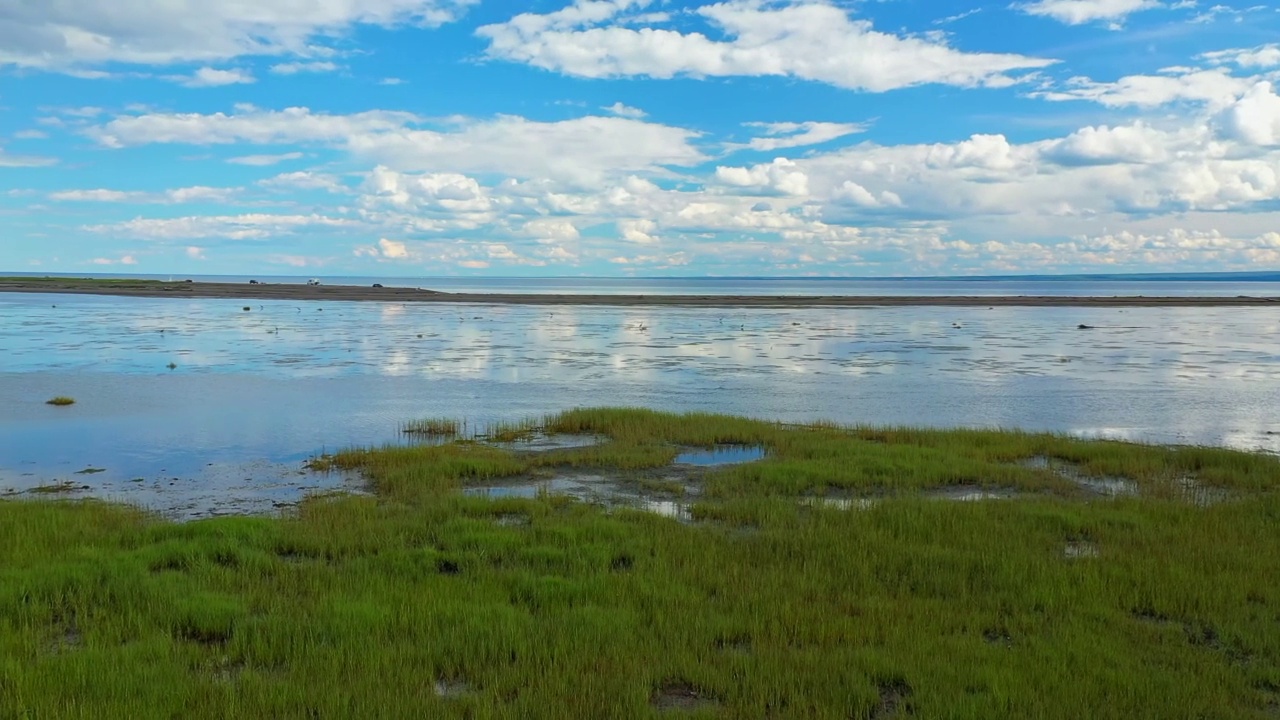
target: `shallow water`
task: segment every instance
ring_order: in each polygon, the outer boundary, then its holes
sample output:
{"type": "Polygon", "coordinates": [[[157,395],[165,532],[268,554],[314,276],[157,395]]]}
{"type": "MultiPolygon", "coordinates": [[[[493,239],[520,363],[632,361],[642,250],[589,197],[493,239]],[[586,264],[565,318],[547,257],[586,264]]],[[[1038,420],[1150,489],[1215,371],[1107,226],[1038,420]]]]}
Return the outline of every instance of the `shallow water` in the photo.
{"type": "Polygon", "coordinates": [[[765,455],[765,448],[757,446],[719,446],[713,449],[703,450],[692,450],[680,453],[675,459],[675,463],[689,465],[709,467],[744,463],[762,459],[765,455]]]}
{"type": "Polygon", "coordinates": [[[256,303],[245,313],[243,301],[113,298],[84,296],[0,295],[0,493],[73,478],[99,495],[142,502],[182,516],[225,504],[265,512],[310,490],[352,486],[349,478],[304,473],[306,458],[345,446],[406,442],[400,423],[420,417],[460,417],[475,425],[581,406],[622,405],[732,413],[786,421],[827,419],[847,423],[1013,427],[1169,443],[1199,443],[1280,451],[1280,430],[1280,308],[908,308],[726,309],[403,305],[368,303],[256,303]],[[77,405],[59,409],[43,403],[54,395],[71,395],[77,405]],[[87,477],[73,474],[89,466],[107,471],[87,477]]]}

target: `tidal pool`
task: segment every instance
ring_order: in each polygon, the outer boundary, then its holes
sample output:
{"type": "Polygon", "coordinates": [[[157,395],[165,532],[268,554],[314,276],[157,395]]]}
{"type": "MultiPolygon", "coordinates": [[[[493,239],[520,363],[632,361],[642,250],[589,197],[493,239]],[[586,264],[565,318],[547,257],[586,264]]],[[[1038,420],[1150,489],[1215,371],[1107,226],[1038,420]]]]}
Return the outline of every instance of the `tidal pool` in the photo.
{"type": "Polygon", "coordinates": [[[398,305],[371,303],[254,303],[246,313],[243,301],[114,298],[85,296],[0,295],[0,493],[25,493],[35,487],[70,480],[90,488],[75,493],[138,502],[181,517],[225,511],[268,512],[309,492],[359,487],[352,478],[306,473],[306,459],[342,447],[414,441],[400,433],[403,422],[426,417],[455,417],[473,424],[516,420],[579,406],[632,405],[667,410],[721,412],[791,422],[830,420],[843,423],[1021,428],[1164,443],[1194,443],[1280,451],[1280,308],[954,308],[940,307],[764,309],[398,305]],[[76,398],[74,406],[54,407],[44,403],[58,394],[76,398]],[[87,467],[105,472],[76,476],[87,467]]]}

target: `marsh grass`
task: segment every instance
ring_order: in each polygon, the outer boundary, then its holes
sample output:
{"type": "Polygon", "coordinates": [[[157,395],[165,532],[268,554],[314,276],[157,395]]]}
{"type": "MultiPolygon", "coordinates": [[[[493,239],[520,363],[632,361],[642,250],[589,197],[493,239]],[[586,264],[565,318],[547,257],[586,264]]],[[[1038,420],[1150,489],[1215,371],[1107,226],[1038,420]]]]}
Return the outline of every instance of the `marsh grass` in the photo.
{"type": "Polygon", "coordinates": [[[47,401],[45,404],[62,407],[73,405],[76,403],[75,399],[65,396],[57,396],[47,401]]]}
{"type": "Polygon", "coordinates": [[[405,423],[401,429],[402,433],[427,437],[456,437],[465,431],[467,424],[450,418],[429,418],[405,423]]]}
{"type": "Polygon", "coordinates": [[[0,717],[443,717],[522,718],[696,716],[806,718],[936,717],[1271,718],[1280,686],[1280,542],[1280,462],[1275,457],[1193,448],[1161,448],[1020,433],[786,426],[711,415],[673,415],[630,410],[578,410],[538,421],[544,431],[605,435],[604,445],[534,454],[508,451],[475,441],[353,450],[316,460],[317,467],[363,471],[376,495],[313,497],[286,518],[225,518],[173,525],[132,509],[93,502],[0,502],[0,702],[0,717]],[[758,463],[708,470],[689,525],[638,511],[609,511],[555,496],[526,499],[465,497],[458,488],[567,467],[653,468],[682,447],[763,444],[769,455],[758,463]],[[1060,459],[1087,473],[1133,478],[1142,495],[1107,499],[1083,495],[1072,482],[1023,462],[1039,456],[1060,459]],[[1234,491],[1231,500],[1205,507],[1147,490],[1181,477],[1234,491]],[[931,501],[924,490],[965,484],[1021,488],[1017,499],[966,503],[931,501]],[[801,503],[802,498],[836,491],[882,498],[858,511],[801,503]]]}

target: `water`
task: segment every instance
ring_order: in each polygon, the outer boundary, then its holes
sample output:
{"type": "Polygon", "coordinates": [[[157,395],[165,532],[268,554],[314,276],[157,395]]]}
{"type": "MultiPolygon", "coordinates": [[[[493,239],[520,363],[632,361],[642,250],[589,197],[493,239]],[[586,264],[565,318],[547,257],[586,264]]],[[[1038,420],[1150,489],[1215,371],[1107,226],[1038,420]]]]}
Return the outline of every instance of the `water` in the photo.
{"type": "Polygon", "coordinates": [[[317,476],[302,469],[309,456],[343,447],[410,441],[399,432],[402,422],[423,417],[459,417],[473,424],[516,419],[579,406],[626,405],[732,413],[785,421],[830,420],[849,423],[1012,427],[1167,443],[1197,443],[1280,451],[1280,371],[1280,308],[872,308],[738,309],[302,303],[230,301],[0,294],[0,493],[69,479],[92,487],[91,494],[148,503],[184,517],[229,507],[259,512],[296,499],[300,492],[353,487],[350,478],[317,476]],[[78,404],[64,409],[44,405],[53,395],[72,395],[78,404]],[[101,475],[74,475],[88,467],[106,469],[101,475]]]}
{"type": "Polygon", "coordinates": [[[694,450],[681,453],[675,458],[675,463],[707,467],[737,464],[759,460],[765,456],[764,448],[757,446],[720,446],[709,450],[694,450]]]}

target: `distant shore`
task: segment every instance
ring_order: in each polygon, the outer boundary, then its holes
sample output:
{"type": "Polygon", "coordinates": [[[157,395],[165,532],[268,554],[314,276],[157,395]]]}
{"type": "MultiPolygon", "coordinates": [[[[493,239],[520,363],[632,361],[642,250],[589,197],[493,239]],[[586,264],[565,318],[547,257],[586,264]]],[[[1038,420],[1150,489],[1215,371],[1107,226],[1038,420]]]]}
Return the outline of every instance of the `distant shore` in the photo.
{"type": "Polygon", "coordinates": [[[532,294],[476,293],[449,293],[417,288],[295,284],[184,282],[50,278],[0,278],[0,292],[217,299],[316,301],[353,301],[543,305],[717,307],[813,307],[914,306],[976,307],[980,306],[1077,307],[1196,307],[1280,305],[1280,297],[1258,296],[1003,296],[956,295],[940,296],[914,295],[910,296],[694,295],[532,294]]]}

